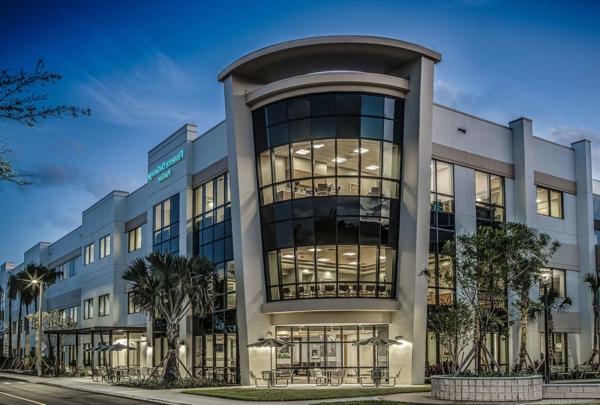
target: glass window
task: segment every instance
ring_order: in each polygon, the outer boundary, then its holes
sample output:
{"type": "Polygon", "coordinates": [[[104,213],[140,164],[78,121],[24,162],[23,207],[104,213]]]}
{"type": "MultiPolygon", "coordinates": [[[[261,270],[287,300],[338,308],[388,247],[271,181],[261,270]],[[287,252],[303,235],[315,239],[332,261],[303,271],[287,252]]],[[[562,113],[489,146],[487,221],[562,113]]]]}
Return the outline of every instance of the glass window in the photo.
{"type": "Polygon", "coordinates": [[[443,162],[437,161],[436,176],[436,183],[437,187],[436,192],[448,195],[453,195],[453,165],[443,162]]]}
{"type": "Polygon", "coordinates": [[[361,147],[359,150],[361,157],[361,176],[372,176],[379,177],[381,174],[381,142],[377,141],[361,140],[361,147]]]}
{"type": "MultiPolygon", "coordinates": [[[[566,297],[566,271],[563,269],[550,269],[546,268],[542,270],[542,277],[550,277],[550,288],[555,290],[557,292],[559,297],[566,297]]],[[[539,293],[541,297],[543,294],[543,285],[540,281],[540,289],[539,293]]]]}
{"type": "Polygon", "coordinates": [[[100,248],[99,257],[101,259],[110,255],[111,251],[111,237],[112,236],[108,235],[99,240],[99,244],[100,248]]]}
{"type": "Polygon", "coordinates": [[[91,299],[86,299],[84,302],[84,313],[83,315],[84,319],[89,319],[93,318],[93,298],[89,298],[91,299]]]}
{"type": "Polygon", "coordinates": [[[536,200],[537,210],[538,214],[547,216],[551,216],[557,218],[563,218],[563,193],[559,191],[553,190],[537,186],[536,200]]]}
{"type": "Polygon", "coordinates": [[[475,185],[476,197],[475,201],[476,207],[476,217],[478,226],[487,225],[505,221],[504,208],[504,178],[500,176],[490,174],[485,172],[475,171],[475,185]]]}
{"type": "Polygon", "coordinates": [[[98,316],[101,317],[110,315],[110,296],[111,295],[107,294],[105,295],[99,296],[98,301],[98,316]]]}
{"type": "Polygon", "coordinates": [[[289,147],[290,146],[286,145],[275,148],[273,154],[273,164],[274,182],[279,182],[289,180],[291,179],[291,173],[289,151],[289,147]]]}
{"type": "Polygon", "coordinates": [[[134,314],[139,313],[141,312],[141,308],[133,303],[133,294],[132,292],[128,292],[128,314],[134,314]]]}
{"type": "Polygon", "coordinates": [[[84,251],[84,265],[88,265],[94,262],[94,243],[92,243],[85,246],[84,251]]]}
{"type": "Polygon", "coordinates": [[[292,144],[291,149],[293,172],[293,179],[301,179],[305,178],[312,177],[312,149],[311,142],[301,142],[292,144]]]}
{"type": "Polygon", "coordinates": [[[476,200],[478,202],[490,202],[489,179],[489,174],[477,171],[475,173],[475,178],[476,200]]]}
{"type": "Polygon", "coordinates": [[[337,142],[337,149],[335,161],[337,165],[337,176],[358,176],[359,157],[360,155],[359,148],[359,143],[358,139],[339,139],[337,142]]]}
{"type": "Polygon", "coordinates": [[[321,140],[319,141],[313,141],[313,145],[314,167],[313,165],[314,172],[314,176],[331,176],[335,175],[335,166],[336,162],[335,155],[335,140],[321,140]]]}
{"type": "Polygon", "coordinates": [[[132,252],[142,248],[142,228],[143,227],[139,226],[128,232],[128,252],[132,252]]]}

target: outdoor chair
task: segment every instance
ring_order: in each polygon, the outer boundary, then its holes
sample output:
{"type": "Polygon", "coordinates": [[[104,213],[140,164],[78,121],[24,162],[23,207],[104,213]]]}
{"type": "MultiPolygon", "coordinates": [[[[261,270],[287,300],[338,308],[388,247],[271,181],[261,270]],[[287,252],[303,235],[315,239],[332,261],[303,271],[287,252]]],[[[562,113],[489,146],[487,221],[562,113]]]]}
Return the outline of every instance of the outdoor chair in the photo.
{"type": "Polygon", "coordinates": [[[256,376],[253,371],[250,371],[250,376],[253,381],[254,381],[254,385],[258,388],[269,387],[269,382],[264,380],[263,379],[256,376]],[[261,382],[262,380],[262,384],[261,382]]]}
{"type": "Polygon", "coordinates": [[[273,382],[273,386],[276,387],[286,387],[288,386],[292,376],[291,369],[283,369],[275,372],[275,374],[273,382]]]}
{"type": "Polygon", "coordinates": [[[380,385],[383,387],[395,387],[397,384],[397,380],[399,377],[402,370],[400,368],[396,374],[397,375],[391,376],[389,375],[389,371],[385,373],[383,379],[382,377],[382,382],[380,385]]]}
{"type": "Polygon", "coordinates": [[[330,376],[330,385],[334,386],[338,386],[344,383],[347,371],[346,369],[338,369],[334,371],[333,371],[330,376]]]}
{"type": "Polygon", "coordinates": [[[591,377],[595,377],[597,375],[597,371],[593,369],[592,365],[578,365],[576,368],[576,373],[580,379],[583,378],[591,377]]]}
{"type": "Polygon", "coordinates": [[[327,386],[328,384],[327,377],[325,376],[320,368],[316,368],[314,369],[310,369],[309,372],[310,377],[314,379],[316,385],[321,386],[327,386]]]}

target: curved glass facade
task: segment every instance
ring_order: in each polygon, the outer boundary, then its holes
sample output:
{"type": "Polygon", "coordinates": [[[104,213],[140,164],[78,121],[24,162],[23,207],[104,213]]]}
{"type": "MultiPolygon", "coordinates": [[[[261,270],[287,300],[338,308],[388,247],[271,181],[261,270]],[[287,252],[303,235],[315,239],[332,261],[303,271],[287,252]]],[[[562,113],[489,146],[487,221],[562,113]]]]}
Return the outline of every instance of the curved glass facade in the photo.
{"type": "Polygon", "coordinates": [[[344,297],[365,297],[394,298],[395,277],[401,170],[401,154],[404,100],[379,95],[350,93],[328,93],[291,98],[271,104],[253,111],[253,119],[263,248],[268,297],[270,301],[285,299],[344,297]]]}

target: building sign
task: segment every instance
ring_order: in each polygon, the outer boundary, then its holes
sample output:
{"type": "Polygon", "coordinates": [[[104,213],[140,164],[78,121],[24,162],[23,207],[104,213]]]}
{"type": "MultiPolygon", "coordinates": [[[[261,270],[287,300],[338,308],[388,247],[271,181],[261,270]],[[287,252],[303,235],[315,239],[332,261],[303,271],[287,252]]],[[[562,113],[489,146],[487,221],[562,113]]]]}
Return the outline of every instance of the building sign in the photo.
{"type": "Polygon", "coordinates": [[[158,182],[161,182],[171,176],[171,167],[179,162],[184,159],[185,153],[183,149],[174,156],[169,159],[164,161],[160,163],[152,170],[148,174],[147,178],[149,183],[156,177],[158,178],[158,182]]]}

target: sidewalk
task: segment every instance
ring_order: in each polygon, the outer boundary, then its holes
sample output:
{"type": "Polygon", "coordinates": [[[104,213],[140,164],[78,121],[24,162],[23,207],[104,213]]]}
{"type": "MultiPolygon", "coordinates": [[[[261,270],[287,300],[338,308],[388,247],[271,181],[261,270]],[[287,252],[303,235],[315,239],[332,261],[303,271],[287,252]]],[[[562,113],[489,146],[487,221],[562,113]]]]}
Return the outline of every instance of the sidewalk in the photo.
{"type": "MultiPolygon", "coordinates": [[[[105,395],[161,404],[178,405],[242,405],[257,404],[258,402],[241,401],[204,396],[187,394],[183,394],[180,389],[166,390],[145,390],[133,388],[117,386],[102,382],[95,383],[88,377],[49,377],[45,378],[34,376],[29,376],[0,372],[0,377],[8,378],[37,384],[41,384],[63,388],[105,395]]],[[[289,401],[267,402],[271,405],[307,405],[319,402],[336,402],[353,400],[350,398],[338,399],[301,401],[289,401]]],[[[370,400],[377,399],[376,397],[361,397],[360,400],[370,400]]],[[[306,386],[306,390],[312,388],[312,386],[306,386]]]]}

